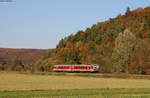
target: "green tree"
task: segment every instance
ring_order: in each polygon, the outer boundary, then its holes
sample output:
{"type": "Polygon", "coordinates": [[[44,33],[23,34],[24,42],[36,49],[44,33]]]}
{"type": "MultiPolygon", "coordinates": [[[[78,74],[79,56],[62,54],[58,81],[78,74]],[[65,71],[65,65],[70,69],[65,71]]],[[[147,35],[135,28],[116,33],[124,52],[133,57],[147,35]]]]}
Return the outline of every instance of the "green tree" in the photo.
{"type": "Polygon", "coordinates": [[[12,70],[19,71],[23,70],[24,68],[24,66],[21,60],[22,59],[19,59],[18,57],[14,59],[13,63],[12,70]]]}
{"type": "Polygon", "coordinates": [[[44,57],[45,59],[48,58],[52,57],[54,54],[54,50],[48,50],[45,54],[44,52],[44,57]]]}
{"type": "Polygon", "coordinates": [[[125,15],[126,13],[126,15],[129,14],[131,12],[129,7],[127,7],[125,15]]]}
{"type": "Polygon", "coordinates": [[[147,37],[150,41],[150,30],[147,34],[147,37]]]}
{"type": "Polygon", "coordinates": [[[6,62],[4,61],[0,61],[0,70],[6,70],[7,68],[6,69],[7,65],[6,67],[6,62]]]}

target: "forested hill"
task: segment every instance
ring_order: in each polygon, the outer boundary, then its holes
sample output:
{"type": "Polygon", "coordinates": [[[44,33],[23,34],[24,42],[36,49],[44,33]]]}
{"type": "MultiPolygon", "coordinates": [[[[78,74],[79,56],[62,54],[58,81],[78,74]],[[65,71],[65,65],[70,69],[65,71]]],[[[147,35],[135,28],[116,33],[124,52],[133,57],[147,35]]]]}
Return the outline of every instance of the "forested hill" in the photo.
{"type": "Polygon", "coordinates": [[[0,62],[7,63],[5,64],[9,64],[13,63],[13,61],[17,58],[23,61],[22,62],[22,63],[27,64],[34,62],[39,59],[43,57],[45,52],[49,51],[47,50],[49,49],[22,49],[8,48],[0,48],[0,62]]]}
{"type": "Polygon", "coordinates": [[[145,73],[146,71],[150,66],[150,54],[149,50],[150,32],[150,7],[146,7],[148,8],[139,8],[135,10],[131,11],[128,7],[124,15],[119,14],[116,18],[111,18],[107,21],[103,22],[100,22],[87,29],[83,31],[82,30],[78,32],[74,35],[71,35],[61,40],[57,46],[53,55],[53,57],[47,59],[44,61],[49,61],[50,66],[51,65],[58,64],[99,64],[102,72],[112,72],[117,71],[117,72],[138,73],[145,73]],[[132,43],[136,43],[134,44],[132,46],[132,43]]]}

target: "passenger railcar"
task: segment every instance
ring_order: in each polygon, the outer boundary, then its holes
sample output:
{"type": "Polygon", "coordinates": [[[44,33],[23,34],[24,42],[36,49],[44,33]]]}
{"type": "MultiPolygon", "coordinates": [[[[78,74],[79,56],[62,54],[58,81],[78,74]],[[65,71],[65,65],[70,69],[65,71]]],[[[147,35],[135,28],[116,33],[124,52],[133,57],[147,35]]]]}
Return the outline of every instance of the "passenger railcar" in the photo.
{"type": "Polygon", "coordinates": [[[99,66],[97,65],[54,65],[53,67],[53,71],[56,72],[98,72],[99,68],[99,66]]]}

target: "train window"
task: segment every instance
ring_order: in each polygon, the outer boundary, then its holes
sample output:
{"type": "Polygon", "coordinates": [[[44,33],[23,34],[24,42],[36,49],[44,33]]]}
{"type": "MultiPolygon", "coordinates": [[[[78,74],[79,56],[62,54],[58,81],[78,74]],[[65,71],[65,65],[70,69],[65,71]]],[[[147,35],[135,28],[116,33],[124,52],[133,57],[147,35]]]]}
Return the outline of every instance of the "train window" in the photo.
{"type": "Polygon", "coordinates": [[[57,68],[55,65],[54,68],[57,68]]]}
{"type": "Polygon", "coordinates": [[[92,67],[95,69],[98,67],[96,66],[92,67]]]}
{"type": "Polygon", "coordinates": [[[67,69],[70,67],[68,66],[64,67],[67,69]]]}

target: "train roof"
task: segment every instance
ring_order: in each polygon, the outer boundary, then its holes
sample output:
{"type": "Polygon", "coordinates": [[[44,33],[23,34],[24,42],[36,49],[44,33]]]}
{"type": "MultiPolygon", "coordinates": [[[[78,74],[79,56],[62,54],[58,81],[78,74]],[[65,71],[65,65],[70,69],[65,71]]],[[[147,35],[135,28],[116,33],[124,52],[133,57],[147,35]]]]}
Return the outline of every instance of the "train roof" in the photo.
{"type": "Polygon", "coordinates": [[[53,65],[56,66],[99,66],[95,64],[88,65],[86,64],[79,65],[73,64],[71,65],[53,65]]]}

